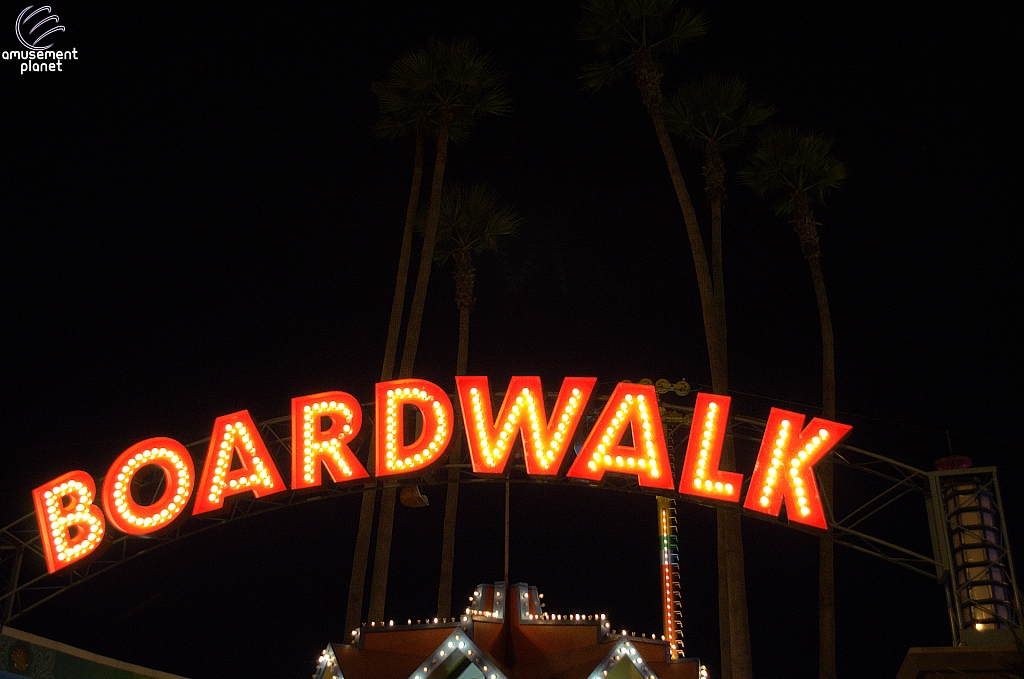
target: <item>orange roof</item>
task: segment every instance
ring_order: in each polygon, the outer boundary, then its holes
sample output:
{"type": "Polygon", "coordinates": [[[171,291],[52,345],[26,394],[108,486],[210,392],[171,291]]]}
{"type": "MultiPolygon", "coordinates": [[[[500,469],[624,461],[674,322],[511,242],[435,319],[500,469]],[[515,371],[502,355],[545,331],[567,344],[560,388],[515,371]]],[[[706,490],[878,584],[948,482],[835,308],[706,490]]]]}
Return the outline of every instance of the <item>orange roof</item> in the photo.
{"type": "Polygon", "coordinates": [[[474,604],[459,621],[412,625],[362,626],[351,645],[331,644],[325,651],[314,675],[316,679],[428,679],[483,676],[492,679],[589,679],[594,676],[618,676],[645,679],[700,679],[700,662],[692,658],[671,658],[667,642],[610,633],[610,623],[600,616],[550,616],[542,612],[536,588],[520,583],[507,588],[503,582],[490,586],[479,586],[474,594],[474,604]]]}

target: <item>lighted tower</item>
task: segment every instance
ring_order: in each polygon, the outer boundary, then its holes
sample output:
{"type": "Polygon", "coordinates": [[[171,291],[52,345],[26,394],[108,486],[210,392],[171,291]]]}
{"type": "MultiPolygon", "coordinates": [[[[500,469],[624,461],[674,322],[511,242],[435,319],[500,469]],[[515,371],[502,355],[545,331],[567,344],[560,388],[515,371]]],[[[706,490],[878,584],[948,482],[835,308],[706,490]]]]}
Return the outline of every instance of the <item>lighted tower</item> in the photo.
{"type": "Polygon", "coordinates": [[[669,644],[672,659],[685,655],[683,640],[679,585],[679,564],[675,502],[672,498],[658,496],[657,500],[659,525],[663,632],[664,638],[669,644]]]}
{"type": "Polygon", "coordinates": [[[995,468],[970,468],[970,459],[958,456],[945,458],[937,463],[941,470],[931,473],[932,498],[929,510],[935,554],[942,565],[951,600],[950,613],[955,643],[962,645],[993,645],[1014,643],[1013,631],[1021,627],[1021,604],[1015,578],[995,468]]]}

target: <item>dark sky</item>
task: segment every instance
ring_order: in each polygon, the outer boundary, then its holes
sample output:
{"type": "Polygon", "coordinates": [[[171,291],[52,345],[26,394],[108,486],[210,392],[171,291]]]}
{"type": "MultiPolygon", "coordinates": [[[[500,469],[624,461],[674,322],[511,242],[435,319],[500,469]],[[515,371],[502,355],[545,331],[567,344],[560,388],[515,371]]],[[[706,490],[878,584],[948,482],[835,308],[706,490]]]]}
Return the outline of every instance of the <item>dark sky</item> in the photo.
{"type": "MultiPolygon", "coordinates": [[[[66,29],[55,47],[79,50],[61,73],[19,75],[17,61],[0,61],[2,192],[3,439],[0,445],[0,525],[29,512],[31,488],[74,468],[101,477],[115,456],[134,442],[158,434],[189,442],[208,436],[215,417],[247,407],[258,420],[286,414],[291,397],[336,388],[368,401],[379,373],[411,166],[412,145],[373,139],[376,104],[369,87],[398,55],[436,37],[472,36],[507,72],[514,114],[484,122],[466,144],[450,149],[447,179],[490,184],[524,216],[523,230],[501,255],[480,262],[469,368],[500,386],[513,374],[539,374],[552,389],[564,375],[597,375],[606,393],[618,379],[687,378],[696,389],[710,382],[696,283],[682,221],[655,137],[633,86],[584,95],[576,78],[590,48],[575,41],[576,3],[407,3],[52,5],[66,29]]],[[[745,77],[754,95],[779,107],[778,121],[831,134],[851,176],[817,213],[836,337],[839,419],[855,426],[850,443],[925,469],[952,449],[999,469],[1012,530],[1020,526],[1020,319],[1020,8],[1012,2],[952,3],[760,3],[735,1],[707,5],[712,30],[670,63],[665,90],[710,71],[745,77]]],[[[358,503],[346,497],[233,524],[118,569],[13,622],[14,626],[94,651],[187,676],[303,677],[327,641],[341,641],[358,503]]],[[[820,337],[811,281],[792,229],[729,175],[724,246],[734,412],[764,418],[773,405],[813,414],[820,401],[820,337]]],[[[513,494],[512,579],[539,585],[552,612],[608,612],[615,627],[658,632],[654,499],[552,487],[513,494]]],[[[840,677],[892,677],[909,647],[950,643],[941,588],[880,561],[839,549],[837,562],[840,677]]],[[[744,522],[755,672],[808,676],[816,666],[815,541],[782,526],[744,522]]],[[[399,620],[433,615],[444,490],[428,487],[430,509],[398,511],[387,615],[399,620]]],[[[680,504],[687,651],[718,668],[713,511],[680,504]]],[[[501,579],[500,485],[464,491],[454,598],[457,605],[476,583],[501,579]]],[[[416,374],[453,388],[457,319],[449,273],[434,271],[416,374]]],[[[708,222],[699,158],[679,144],[680,160],[702,222],[708,222]]],[[[907,519],[908,541],[926,543],[926,524],[907,519]]],[[[18,47],[13,31],[2,29],[0,49],[18,47]]],[[[2,3],[8,27],[24,5],[2,3]]],[[[742,163],[746,149],[726,158],[730,172],[742,163]]]]}

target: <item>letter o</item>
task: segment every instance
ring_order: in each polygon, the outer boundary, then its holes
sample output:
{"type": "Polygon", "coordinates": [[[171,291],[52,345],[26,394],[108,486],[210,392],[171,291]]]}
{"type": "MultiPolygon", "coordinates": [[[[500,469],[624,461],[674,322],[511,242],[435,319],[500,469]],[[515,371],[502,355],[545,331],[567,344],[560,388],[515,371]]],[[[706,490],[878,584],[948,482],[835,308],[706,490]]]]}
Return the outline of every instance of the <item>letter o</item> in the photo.
{"type": "Polygon", "coordinates": [[[192,458],[183,445],[173,439],[158,437],[139,442],[123,452],[113,463],[104,480],[102,494],[103,507],[110,522],[117,530],[130,535],[143,535],[152,533],[167,527],[183,512],[191,497],[195,483],[195,472],[192,458]],[[150,505],[139,505],[132,496],[131,489],[132,480],[140,470],[151,465],[159,467],[164,475],[165,488],[161,496],[150,505]]]}

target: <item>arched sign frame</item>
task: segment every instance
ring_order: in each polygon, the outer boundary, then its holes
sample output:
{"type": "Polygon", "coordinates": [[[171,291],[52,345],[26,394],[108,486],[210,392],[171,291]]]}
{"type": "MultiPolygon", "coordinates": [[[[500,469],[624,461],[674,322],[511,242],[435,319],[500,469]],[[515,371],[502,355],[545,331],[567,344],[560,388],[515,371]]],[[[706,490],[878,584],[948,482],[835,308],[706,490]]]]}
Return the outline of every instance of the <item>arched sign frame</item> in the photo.
{"type": "MultiPolygon", "coordinates": [[[[313,491],[292,489],[266,497],[237,497],[225,512],[190,515],[164,532],[145,536],[121,534],[108,541],[105,551],[96,558],[54,574],[46,572],[34,511],[0,530],[0,577],[5,576],[11,587],[0,598],[0,618],[5,624],[62,593],[119,565],[178,540],[247,517],[313,501],[342,497],[389,485],[401,487],[449,484],[447,470],[455,468],[459,473],[458,483],[504,483],[506,477],[476,474],[468,464],[452,464],[446,458],[419,475],[369,478],[340,484],[326,483],[313,491]],[[55,589],[54,581],[64,581],[63,586],[55,589]]],[[[909,490],[928,496],[928,473],[875,453],[840,443],[832,453],[837,466],[863,471],[882,482],[882,488],[844,518],[836,519],[828,502],[824,507],[828,530],[836,542],[880,558],[935,580],[936,559],[846,526],[847,520],[888,506],[893,489],[909,490]]],[[[665,490],[641,487],[636,477],[607,475],[598,483],[556,476],[528,477],[523,459],[513,461],[507,477],[512,484],[551,485],[600,488],[605,490],[656,496],[666,496],[665,490]]],[[[662,421],[673,468],[672,479],[677,479],[695,408],[660,402],[662,421]]],[[[253,423],[278,469],[287,470],[291,464],[291,415],[253,423]]],[[[740,506],[671,491],[672,498],[712,508],[722,509],[818,536],[823,531],[740,506]]],[[[739,440],[762,441],[766,421],[731,413],[728,420],[728,434],[739,440]]],[[[375,423],[373,402],[360,404],[364,419],[362,429],[349,444],[360,459],[365,461],[375,423]]],[[[198,466],[211,441],[209,437],[184,445],[198,466]]],[[[154,500],[166,492],[162,481],[143,488],[154,500]]],[[[587,412],[596,416],[607,397],[596,397],[587,412]]],[[[554,400],[556,393],[545,393],[545,400],[554,400]]],[[[492,397],[498,401],[504,394],[496,391],[492,397]]],[[[107,479],[97,479],[97,486],[102,486],[107,479]]],[[[576,438],[587,433],[584,425],[576,438]]]]}

